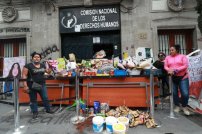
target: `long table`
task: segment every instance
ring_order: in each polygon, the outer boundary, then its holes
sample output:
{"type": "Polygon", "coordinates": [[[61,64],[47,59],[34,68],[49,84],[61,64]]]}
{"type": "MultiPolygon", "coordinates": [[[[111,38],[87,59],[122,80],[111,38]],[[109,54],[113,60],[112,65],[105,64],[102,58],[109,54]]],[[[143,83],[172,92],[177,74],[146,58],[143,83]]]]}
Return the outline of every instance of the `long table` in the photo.
{"type": "MultiPolygon", "coordinates": [[[[56,79],[52,79],[46,80],[47,85],[47,89],[49,100],[54,100],[62,98],[70,98],[77,96],[83,100],[88,104],[86,105],[92,106],[94,101],[106,102],[107,103],[111,106],[118,106],[125,105],[131,107],[149,107],[150,99],[150,78],[151,77],[142,75],[138,76],[134,75],[136,76],[88,76],[78,77],[76,81],[74,77],[61,77],[56,79]],[[78,83],[78,92],[75,90],[76,86],[76,83],[78,83]]],[[[29,96],[23,92],[22,86],[19,90],[19,103],[25,103],[29,102],[29,96]]],[[[52,102],[52,104],[66,104],[68,105],[73,103],[73,101],[66,100],[68,101],[64,101],[60,102],[61,101],[52,102]]],[[[159,94],[159,88],[156,84],[154,87],[154,96],[158,96],[159,94]]],[[[154,83],[158,82],[156,77],[155,79],[154,77],[154,83]]],[[[38,101],[41,101],[40,97],[38,97],[38,101]]]]}
{"type": "MultiPolygon", "coordinates": [[[[150,77],[148,76],[140,76],[120,77],[112,77],[106,76],[108,77],[101,77],[94,76],[90,77],[83,77],[79,78],[82,79],[81,90],[82,94],[81,98],[86,101],[87,105],[88,105],[92,106],[94,101],[106,102],[107,103],[111,106],[119,106],[123,105],[131,107],[149,107],[150,89],[150,77]]],[[[158,96],[159,94],[159,88],[156,84],[154,87],[154,96],[158,96]]],[[[154,82],[156,81],[157,83],[157,79],[154,78],[154,82]]]]}

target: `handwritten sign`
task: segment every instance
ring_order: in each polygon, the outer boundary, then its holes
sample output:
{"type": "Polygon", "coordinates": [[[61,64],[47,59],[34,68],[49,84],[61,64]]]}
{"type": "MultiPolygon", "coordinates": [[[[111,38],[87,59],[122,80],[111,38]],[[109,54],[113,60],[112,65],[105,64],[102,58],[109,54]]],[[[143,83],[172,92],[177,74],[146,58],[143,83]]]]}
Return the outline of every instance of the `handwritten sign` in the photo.
{"type": "Polygon", "coordinates": [[[189,61],[189,66],[188,70],[190,78],[189,81],[190,79],[190,85],[189,89],[190,95],[189,106],[190,106],[196,110],[200,113],[202,114],[202,100],[201,102],[202,98],[202,52],[201,50],[200,54],[193,56],[188,57],[189,61]]]}

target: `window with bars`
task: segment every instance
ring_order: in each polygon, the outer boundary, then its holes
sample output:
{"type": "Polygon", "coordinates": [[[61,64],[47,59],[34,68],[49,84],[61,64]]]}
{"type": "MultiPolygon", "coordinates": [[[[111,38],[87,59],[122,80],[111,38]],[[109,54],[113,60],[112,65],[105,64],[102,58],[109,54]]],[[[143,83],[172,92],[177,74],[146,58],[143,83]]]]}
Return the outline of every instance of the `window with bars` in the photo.
{"type": "Polygon", "coordinates": [[[174,30],[158,30],[158,42],[159,52],[163,52],[167,55],[169,55],[170,51],[169,53],[169,48],[174,45],[177,44],[179,44],[181,47],[180,53],[185,54],[187,54],[193,51],[192,49],[193,47],[193,29],[182,30],[176,29],[172,29],[174,30]]]}
{"type": "Polygon", "coordinates": [[[6,57],[12,57],[25,56],[27,55],[26,50],[26,39],[24,38],[16,38],[14,39],[0,39],[0,76],[4,75],[3,74],[3,58],[6,57]]]}
{"type": "Polygon", "coordinates": [[[3,43],[4,51],[4,57],[13,57],[13,43],[5,43],[4,45],[3,43]]]}

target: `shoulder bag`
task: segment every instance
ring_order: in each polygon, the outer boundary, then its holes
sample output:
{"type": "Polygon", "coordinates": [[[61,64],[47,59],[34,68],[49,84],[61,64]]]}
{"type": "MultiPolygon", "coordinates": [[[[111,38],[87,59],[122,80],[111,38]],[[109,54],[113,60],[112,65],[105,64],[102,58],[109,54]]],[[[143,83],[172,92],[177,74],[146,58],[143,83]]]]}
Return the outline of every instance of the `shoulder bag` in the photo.
{"type": "Polygon", "coordinates": [[[31,78],[32,84],[31,89],[34,90],[38,91],[42,90],[43,87],[44,86],[34,81],[31,73],[29,71],[31,78]]]}

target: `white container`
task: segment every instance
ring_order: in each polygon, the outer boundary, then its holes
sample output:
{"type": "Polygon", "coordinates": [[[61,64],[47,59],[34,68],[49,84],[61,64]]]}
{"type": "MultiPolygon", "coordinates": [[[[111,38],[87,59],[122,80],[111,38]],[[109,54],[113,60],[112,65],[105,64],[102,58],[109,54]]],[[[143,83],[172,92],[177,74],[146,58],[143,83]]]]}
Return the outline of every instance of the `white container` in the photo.
{"type": "Polygon", "coordinates": [[[127,130],[129,127],[129,119],[127,117],[121,116],[123,117],[118,117],[117,121],[118,119],[118,123],[123,123],[126,127],[127,130]]]}
{"type": "Polygon", "coordinates": [[[95,116],[95,118],[94,116],[92,120],[93,124],[93,129],[95,133],[99,133],[103,131],[104,123],[104,118],[100,116],[95,116]]]}
{"type": "Polygon", "coordinates": [[[106,131],[109,133],[113,133],[113,130],[112,125],[116,123],[117,123],[117,118],[113,117],[114,116],[112,116],[106,117],[106,121],[105,119],[106,123],[106,131]]]}
{"type": "Polygon", "coordinates": [[[142,70],[132,69],[133,70],[129,69],[126,71],[130,74],[128,75],[140,75],[141,71],[142,70]]]}
{"type": "Polygon", "coordinates": [[[113,134],[126,134],[126,126],[122,123],[116,123],[114,124],[113,124],[112,128],[113,126],[113,134]]]}

